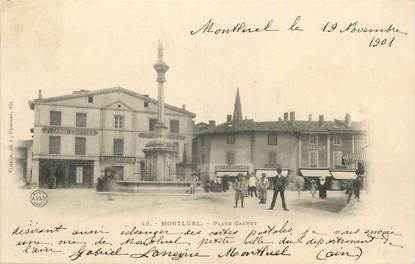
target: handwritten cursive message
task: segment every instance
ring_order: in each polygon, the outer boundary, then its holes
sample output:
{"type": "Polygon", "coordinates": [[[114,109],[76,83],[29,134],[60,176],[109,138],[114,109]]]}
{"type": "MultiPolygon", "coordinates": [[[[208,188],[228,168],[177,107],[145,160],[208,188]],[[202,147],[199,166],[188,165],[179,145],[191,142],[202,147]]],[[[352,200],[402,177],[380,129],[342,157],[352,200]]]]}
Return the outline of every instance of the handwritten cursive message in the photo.
{"type": "Polygon", "coordinates": [[[387,247],[392,247],[398,250],[405,248],[401,243],[402,234],[390,228],[359,228],[326,230],[310,227],[300,229],[296,228],[287,221],[274,225],[262,225],[258,222],[218,221],[207,222],[191,221],[174,221],[158,222],[144,221],[131,226],[119,226],[116,231],[110,231],[104,226],[93,226],[80,229],[65,225],[43,226],[39,223],[31,221],[27,226],[15,226],[11,232],[11,237],[15,246],[12,250],[17,256],[21,254],[30,255],[50,255],[63,254],[68,261],[74,262],[82,260],[88,261],[92,258],[112,257],[124,261],[135,259],[149,260],[154,259],[160,259],[164,261],[176,261],[182,259],[192,259],[196,261],[201,258],[232,259],[256,257],[273,258],[285,258],[296,255],[299,250],[308,252],[315,260],[322,261],[332,259],[360,261],[365,255],[370,253],[365,249],[371,245],[387,247]]]}

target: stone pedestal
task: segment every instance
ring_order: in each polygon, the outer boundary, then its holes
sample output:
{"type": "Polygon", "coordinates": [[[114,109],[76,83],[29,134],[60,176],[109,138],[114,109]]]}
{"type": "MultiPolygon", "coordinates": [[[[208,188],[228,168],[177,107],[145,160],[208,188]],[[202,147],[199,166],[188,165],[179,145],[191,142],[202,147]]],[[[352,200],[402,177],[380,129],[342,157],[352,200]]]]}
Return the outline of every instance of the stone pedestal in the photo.
{"type": "Polygon", "coordinates": [[[177,153],[175,148],[173,144],[167,140],[163,138],[158,138],[148,143],[147,143],[144,149],[145,157],[145,161],[146,177],[144,177],[144,180],[161,182],[166,181],[176,181],[176,159],[177,153]]]}

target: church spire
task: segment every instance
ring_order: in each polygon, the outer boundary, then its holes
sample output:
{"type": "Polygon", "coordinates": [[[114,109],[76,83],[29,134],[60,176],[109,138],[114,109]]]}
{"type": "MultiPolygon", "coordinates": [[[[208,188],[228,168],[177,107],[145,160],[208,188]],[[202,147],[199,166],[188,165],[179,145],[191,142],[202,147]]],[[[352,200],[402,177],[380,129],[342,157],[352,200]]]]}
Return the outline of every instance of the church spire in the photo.
{"type": "Polygon", "coordinates": [[[237,89],[235,101],[234,107],[233,120],[234,121],[238,121],[243,119],[242,115],[241,104],[239,93],[239,86],[237,89]]]}

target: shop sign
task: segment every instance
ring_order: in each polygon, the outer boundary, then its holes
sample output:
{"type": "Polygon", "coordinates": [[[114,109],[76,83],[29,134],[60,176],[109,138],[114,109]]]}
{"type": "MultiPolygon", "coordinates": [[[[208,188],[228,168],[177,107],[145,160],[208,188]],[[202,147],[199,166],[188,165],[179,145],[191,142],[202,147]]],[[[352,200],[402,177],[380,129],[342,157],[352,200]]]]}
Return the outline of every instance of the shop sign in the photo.
{"type": "Polygon", "coordinates": [[[95,129],[86,128],[72,127],[43,127],[42,130],[44,133],[53,134],[66,134],[85,135],[97,135],[98,133],[99,132],[95,129]]]}
{"type": "Polygon", "coordinates": [[[119,162],[128,163],[132,163],[136,161],[136,157],[132,157],[116,156],[100,156],[100,161],[105,162],[119,162]]]}

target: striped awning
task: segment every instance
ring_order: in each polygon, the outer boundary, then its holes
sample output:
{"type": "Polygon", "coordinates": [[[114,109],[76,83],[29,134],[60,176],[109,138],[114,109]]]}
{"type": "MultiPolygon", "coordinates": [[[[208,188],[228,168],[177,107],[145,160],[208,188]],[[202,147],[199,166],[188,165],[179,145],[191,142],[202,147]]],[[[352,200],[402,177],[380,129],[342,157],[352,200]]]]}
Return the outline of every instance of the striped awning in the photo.
{"type": "Polygon", "coordinates": [[[357,176],[355,172],[353,171],[338,171],[330,170],[331,173],[335,179],[343,179],[345,180],[356,179],[357,176]]]}
{"type": "Polygon", "coordinates": [[[328,169],[300,169],[301,175],[305,177],[331,177],[332,175],[328,169]]]}
{"type": "Polygon", "coordinates": [[[369,145],[366,146],[361,148],[357,150],[352,153],[347,154],[343,156],[343,160],[344,164],[352,164],[356,162],[361,162],[365,164],[367,161],[367,150],[369,145]]]}

